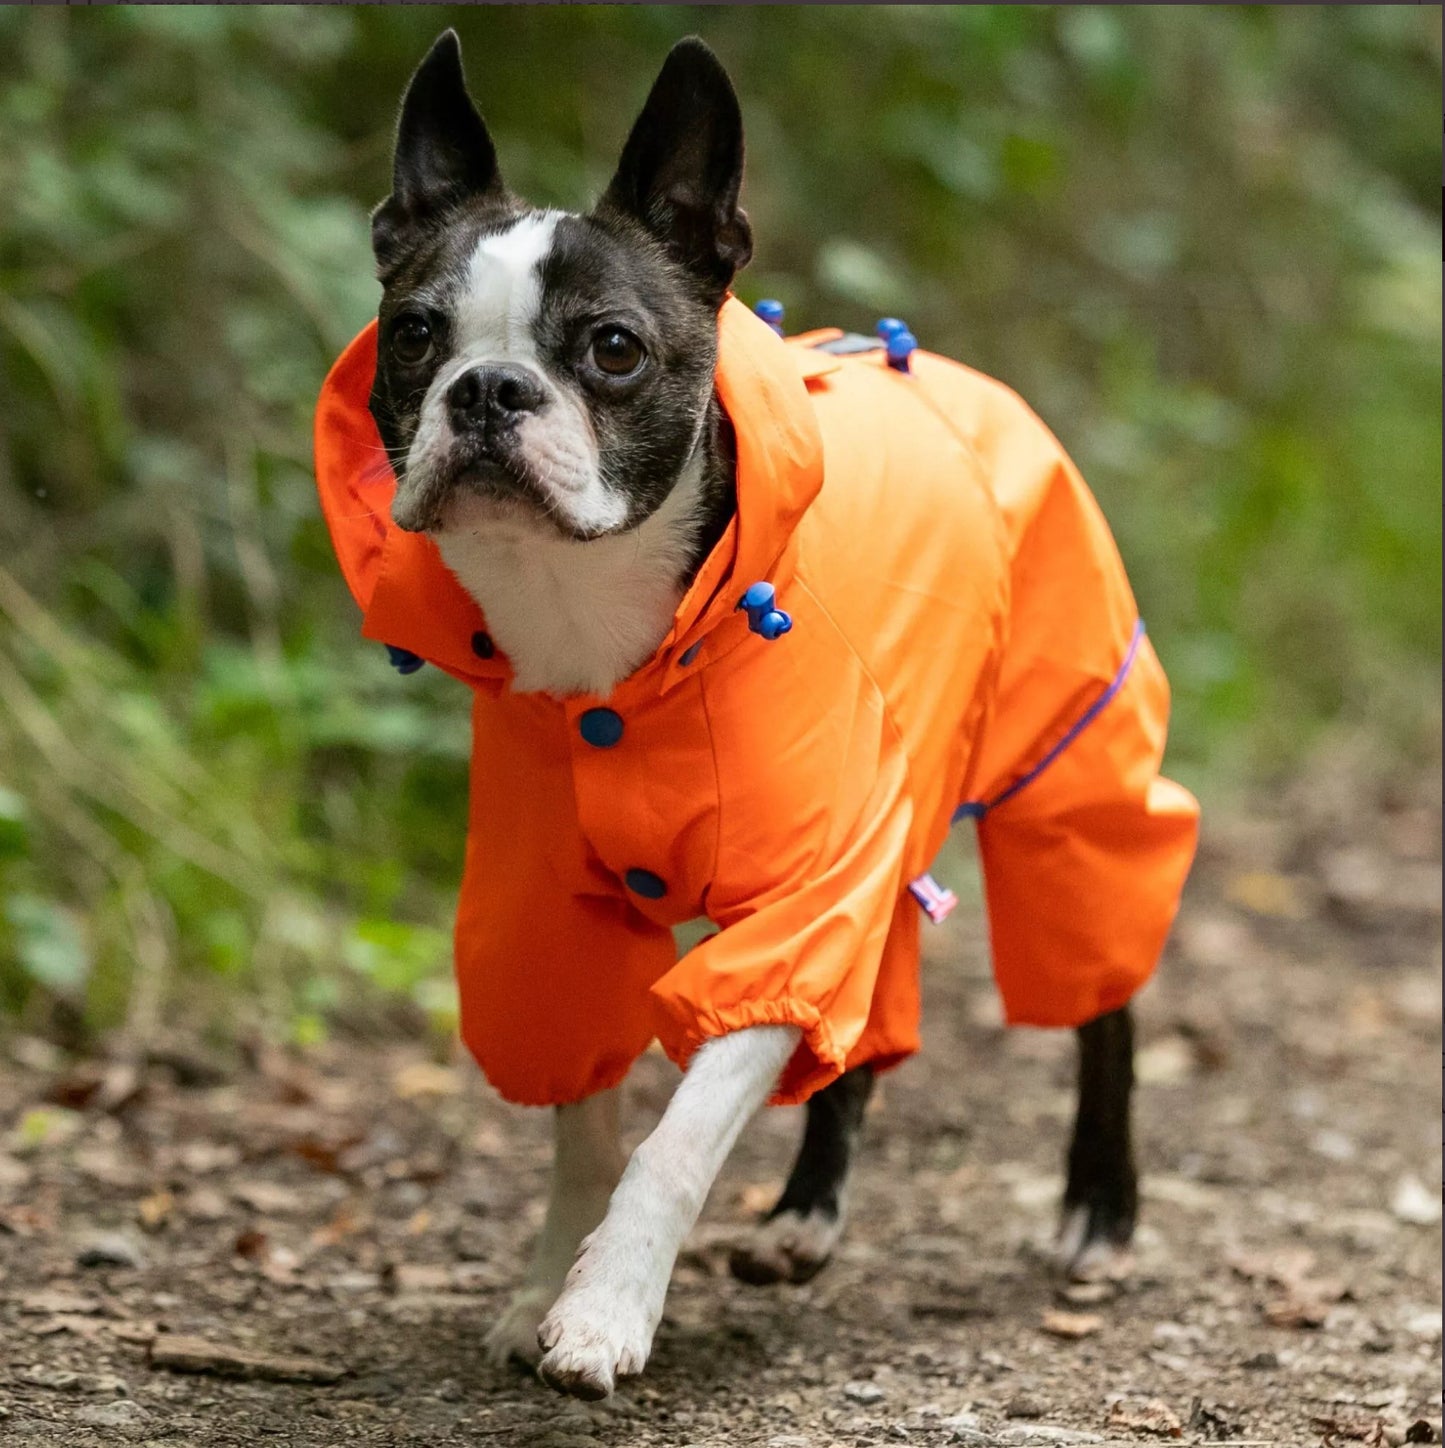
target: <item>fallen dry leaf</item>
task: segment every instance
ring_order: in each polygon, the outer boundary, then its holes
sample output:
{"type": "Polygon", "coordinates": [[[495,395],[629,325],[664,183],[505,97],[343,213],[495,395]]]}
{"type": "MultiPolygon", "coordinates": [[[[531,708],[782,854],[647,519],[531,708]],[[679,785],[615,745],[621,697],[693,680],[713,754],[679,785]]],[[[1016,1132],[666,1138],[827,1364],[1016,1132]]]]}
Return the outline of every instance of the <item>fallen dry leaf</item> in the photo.
{"type": "Polygon", "coordinates": [[[1156,1398],[1139,1403],[1123,1399],[1113,1404],[1108,1417],[1108,1427],[1157,1435],[1176,1438],[1182,1436],[1183,1426],[1181,1419],[1167,1404],[1156,1398]]]}
{"type": "Polygon", "coordinates": [[[1050,1308],[1042,1314],[1040,1325],[1043,1331],[1060,1338],[1074,1340],[1089,1336],[1099,1331],[1104,1326],[1104,1318],[1098,1314],[1069,1312],[1050,1308]]]}
{"type": "Polygon", "coordinates": [[[1266,1301],[1261,1308],[1265,1321],[1274,1326],[1301,1329],[1315,1329],[1324,1326],[1328,1318],[1330,1305],[1346,1297],[1349,1289],[1342,1280],[1334,1278],[1315,1278],[1310,1276],[1316,1260],[1312,1251],[1302,1247],[1290,1247],[1264,1254],[1234,1252],[1225,1259],[1236,1273],[1250,1280],[1271,1283],[1284,1289],[1283,1295],[1266,1301]]]}

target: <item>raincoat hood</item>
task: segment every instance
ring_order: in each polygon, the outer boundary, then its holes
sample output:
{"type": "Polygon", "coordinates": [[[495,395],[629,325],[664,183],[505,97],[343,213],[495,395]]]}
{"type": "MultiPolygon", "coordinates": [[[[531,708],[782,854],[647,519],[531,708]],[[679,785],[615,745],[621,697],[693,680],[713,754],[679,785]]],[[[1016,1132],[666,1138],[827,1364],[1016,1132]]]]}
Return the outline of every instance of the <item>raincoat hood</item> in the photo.
{"type": "MultiPolygon", "coordinates": [[[[511,679],[511,666],[500,653],[480,659],[467,641],[486,627],[481,610],[448,569],[431,538],[399,529],[389,517],[396,482],[368,405],[377,357],[377,325],[373,321],[347,346],[324,382],[315,419],[315,457],[321,504],[350,588],[363,610],[363,636],[418,654],[474,686],[500,690],[511,679]],[[434,623],[439,612],[459,622],[446,638],[439,638],[434,623]]],[[[724,534],[705,560],[678,607],[671,630],[639,674],[663,668],[735,610],[742,590],[761,578],[781,584],[789,573],[789,544],[796,527],[823,485],[823,445],[807,386],[837,369],[837,360],[825,353],[786,344],[735,297],[728,297],[719,313],[717,396],[734,426],[737,442],[736,511],[724,534]]]]}

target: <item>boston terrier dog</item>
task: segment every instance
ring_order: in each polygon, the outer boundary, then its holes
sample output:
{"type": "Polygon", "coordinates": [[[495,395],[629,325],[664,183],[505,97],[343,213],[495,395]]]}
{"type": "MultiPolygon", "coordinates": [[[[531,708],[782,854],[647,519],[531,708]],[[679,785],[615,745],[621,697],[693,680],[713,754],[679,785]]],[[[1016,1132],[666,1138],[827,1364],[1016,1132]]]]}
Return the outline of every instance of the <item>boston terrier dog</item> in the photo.
{"type": "MultiPolygon", "coordinates": [[[[442,34],[409,83],[396,132],[393,190],[372,216],[374,247],[382,289],[369,408],[396,482],[389,515],[396,528],[428,539],[484,616],[489,644],[510,662],[512,694],[605,699],[660,650],[683,600],[739,514],[739,435],[717,392],[720,311],[753,246],[748,218],[739,207],[744,147],[739,104],[723,67],[699,39],[681,40],[666,58],[601,200],[584,214],[529,206],[506,189],[491,138],[466,89],[456,34],[442,34]]],[[[556,1157],[550,1200],[530,1271],[487,1339],[491,1357],[534,1365],[553,1388],[585,1398],[603,1397],[646,1364],[676,1255],[741,1128],[773,1091],[806,1035],[803,1024],[782,1020],[719,1033],[696,1050],[658,1126],[628,1161],[622,1157],[617,1085],[555,1108],[556,1157]]],[[[1134,1230],[1137,1193],[1130,1138],[1132,1023],[1125,1003],[1078,1025],[1078,1106],[1068,1161],[1059,1249],[1063,1270],[1083,1277],[1118,1270],[1134,1230]]],[[[848,1182],[875,1069],[864,1061],[809,1094],[801,1148],[778,1202],[734,1252],[731,1270],[747,1283],[806,1282],[830,1260],[842,1229],[848,1182]]],[[[759,645],[779,657],[791,640],[759,645]]]]}

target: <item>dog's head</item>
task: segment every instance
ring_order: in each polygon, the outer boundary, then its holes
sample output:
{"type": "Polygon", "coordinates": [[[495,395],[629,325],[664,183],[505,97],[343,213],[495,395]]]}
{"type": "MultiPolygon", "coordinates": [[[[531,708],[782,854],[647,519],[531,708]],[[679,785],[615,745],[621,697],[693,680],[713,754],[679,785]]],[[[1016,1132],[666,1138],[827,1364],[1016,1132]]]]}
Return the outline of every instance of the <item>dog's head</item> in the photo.
{"type": "Polygon", "coordinates": [[[699,39],[683,40],[671,51],[623,150],[615,176],[601,201],[586,215],[529,208],[504,187],[490,135],[467,93],[457,36],[449,30],[434,45],[405,92],[396,139],[393,192],[372,215],[373,244],[384,292],[379,313],[378,364],[370,406],[399,481],[391,512],[401,528],[443,535],[453,528],[543,529],[581,540],[631,529],[658,508],[701,443],[716,363],[716,313],[735,272],[751,255],[750,229],[738,202],[742,165],[742,121],[733,88],[715,56],[699,39]]]}

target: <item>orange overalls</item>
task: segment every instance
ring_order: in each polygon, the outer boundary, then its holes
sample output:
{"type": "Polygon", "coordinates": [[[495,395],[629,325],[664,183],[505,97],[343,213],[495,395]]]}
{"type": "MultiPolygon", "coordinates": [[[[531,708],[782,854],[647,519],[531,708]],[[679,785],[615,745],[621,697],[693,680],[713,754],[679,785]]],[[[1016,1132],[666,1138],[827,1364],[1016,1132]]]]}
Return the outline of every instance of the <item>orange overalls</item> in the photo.
{"type": "Polygon", "coordinates": [[[784,341],[731,297],[721,310],[717,391],[738,435],[737,510],[652,658],[604,698],[515,694],[480,613],[427,538],[396,529],[387,511],[394,485],[366,404],[375,366],[375,325],[350,344],[325,382],[316,419],[316,465],[323,509],[367,637],[416,653],[474,689],[470,825],[455,937],[464,1039],[497,1090],[521,1104],[568,1103],[617,1083],[655,1036],[679,1065],[707,1038],[760,1023],[797,1025],[803,1037],[773,1100],[796,1103],[860,1062],[893,1065],[918,1047],[918,908],[909,892],[960,813],[977,817],[996,975],[1009,1022],[1072,1027],[1126,1002],[1153,971],[1195,849],[1198,808],[1190,794],[1160,775],[1169,687],[1141,627],[1118,553],[1094,499],[1048,429],[1005,387],[948,360],[915,351],[908,373],[889,368],[880,352],[841,357],[814,349],[820,333],[784,341]],[[769,581],[793,628],[769,640],[738,600],[754,582],[769,581]],[[719,929],[678,960],[670,927],[702,915],[719,929]]]}

